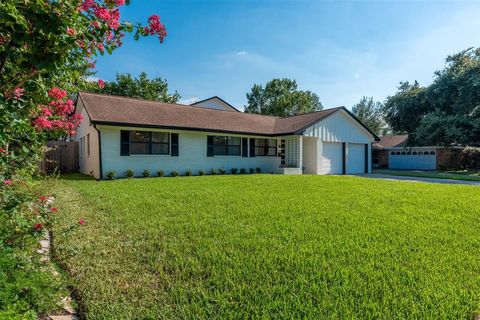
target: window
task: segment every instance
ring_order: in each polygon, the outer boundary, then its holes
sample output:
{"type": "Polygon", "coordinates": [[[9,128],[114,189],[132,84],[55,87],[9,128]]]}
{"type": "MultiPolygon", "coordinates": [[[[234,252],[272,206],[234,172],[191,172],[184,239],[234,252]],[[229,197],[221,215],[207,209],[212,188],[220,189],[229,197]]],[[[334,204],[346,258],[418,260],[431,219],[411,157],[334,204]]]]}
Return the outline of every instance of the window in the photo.
{"type": "Polygon", "coordinates": [[[419,150],[418,155],[423,155],[423,153],[424,152],[420,151],[419,150]]]}
{"type": "Polygon", "coordinates": [[[400,155],[400,152],[396,152],[396,155],[400,155]]]}
{"type": "Polygon", "coordinates": [[[206,147],[213,148],[213,156],[241,156],[241,137],[222,136],[214,136],[209,138],[210,142],[212,142],[212,145],[206,147]]]}
{"type": "Polygon", "coordinates": [[[402,152],[401,155],[406,155],[406,152],[402,152]]]}
{"type": "Polygon", "coordinates": [[[430,155],[435,155],[435,151],[430,151],[430,155]]]}
{"type": "Polygon", "coordinates": [[[414,150],[413,155],[417,155],[417,152],[415,151],[414,150]]]}
{"type": "Polygon", "coordinates": [[[409,151],[408,150],[407,155],[411,155],[411,152],[409,151]]]}
{"type": "Polygon", "coordinates": [[[391,155],[395,155],[395,151],[394,153],[392,150],[391,155]]]}
{"type": "Polygon", "coordinates": [[[130,131],[130,154],[152,154],[169,155],[169,133],[159,132],[135,131],[130,131]]]}
{"type": "Polygon", "coordinates": [[[255,155],[258,156],[276,156],[277,154],[277,140],[275,139],[255,139],[255,155]]]}

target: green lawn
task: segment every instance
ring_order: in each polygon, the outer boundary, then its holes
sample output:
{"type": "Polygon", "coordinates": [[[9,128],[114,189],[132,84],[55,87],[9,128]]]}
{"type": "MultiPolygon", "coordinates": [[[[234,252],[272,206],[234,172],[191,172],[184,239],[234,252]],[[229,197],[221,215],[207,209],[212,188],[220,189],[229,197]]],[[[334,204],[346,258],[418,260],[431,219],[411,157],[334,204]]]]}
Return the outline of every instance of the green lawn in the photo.
{"type": "Polygon", "coordinates": [[[54,228],[55,255],[69,272],[80,305],[87,319],[191,319],[234,318],[377,319],[425,318],[436,319],[472,319],[480,310],[480,188],[472,186],[424,184],[353,177],[258,175],[237,175],[96,181],[62,180],[57,191],[59,211],[63,218],[54,228]],[[82,217],[87,223],[65,236],[61,231],[82,217]]]}
{"type": "Polygon", "coordinates": [[[431,171],[409,170],[402,170],[380,169],[375,169],[373,173],[386,174],[390,175],[419,177],[432,178],[450,179],[459,180],[476,181],[480,181],[480,171],[476,170],[471,171],[467,170],[462,170],[440,171],[431,171]]]}

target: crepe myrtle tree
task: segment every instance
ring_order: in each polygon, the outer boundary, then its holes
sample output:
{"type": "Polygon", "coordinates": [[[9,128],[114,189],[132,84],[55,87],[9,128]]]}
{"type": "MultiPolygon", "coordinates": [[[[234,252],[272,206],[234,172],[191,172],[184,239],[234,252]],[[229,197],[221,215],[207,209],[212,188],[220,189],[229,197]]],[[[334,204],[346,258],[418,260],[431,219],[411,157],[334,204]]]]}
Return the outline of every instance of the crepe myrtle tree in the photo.
{"type": "MultiPolygon", "coordinates": [[[[161,43],[166,36],[166,29],[156,14],[150,16],[145,25],[121,20],[119,8],[129,2],[124,0],[1,0],[0,4],[0,147],[3,151],[0,157],[0,175],[10,175],[18,168],[29,165],[33,168],[46,138],[74,133],[76,127],[81,120],[80,116],[73,113],[74,109],[70,94],[76,91],[81,83],[85,82],[87,76],[94,74],[96,55],[110,53],[121,46],[125,33],[132,33],[135,40],[147,36],[157,36],[161,43]]],[[[99,80],[98,86],[103,86],[103,81],[99,80]]]]}

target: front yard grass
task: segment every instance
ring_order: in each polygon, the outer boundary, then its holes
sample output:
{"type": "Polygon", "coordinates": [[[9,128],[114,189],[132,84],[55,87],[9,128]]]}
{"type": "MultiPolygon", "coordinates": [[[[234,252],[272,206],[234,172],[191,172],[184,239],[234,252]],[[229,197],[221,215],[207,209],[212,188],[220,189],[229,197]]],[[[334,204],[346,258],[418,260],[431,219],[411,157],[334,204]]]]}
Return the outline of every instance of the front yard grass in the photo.
{"type": "Polygon", "coordinates": [[[432,171],[410,170],[403,170],[381,169],[374,169],[373,173],[393,175],[400,176],[407,176],[429,178],[451,179],[455,180],[480,181],[480,171],[476,170],[460,170],[438,171],[432,171]]]}
{"type": "Polygon", "coordinates": [[[400,319],[404,318],[471,319],[480,312],[480,188],[469,186],[422,184],[351,177],[317,176],[261,175],[158,178],[100,181],[64,180],[57,191],[59,211],[64,217],[54,228],[55,255],[68,271],[82,311],[87,319],[160,319],[265,318],[346,319],[361,318],[400,319]],[[59,231],[82,218],[87,222],[65,237],[59,231]]]}

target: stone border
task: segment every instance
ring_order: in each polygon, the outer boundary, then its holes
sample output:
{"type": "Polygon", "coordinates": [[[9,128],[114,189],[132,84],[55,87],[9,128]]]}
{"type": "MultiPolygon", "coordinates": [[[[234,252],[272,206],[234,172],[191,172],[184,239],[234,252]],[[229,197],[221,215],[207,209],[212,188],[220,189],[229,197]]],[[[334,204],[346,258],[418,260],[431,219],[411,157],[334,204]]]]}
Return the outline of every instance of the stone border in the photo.
{"type": "MultiPolygon", "coordinates": [[[[62,310],[59,314],[49,315],[40,319],[48,320],[78,320],[79,318],[76,311],[72,306],[72,302],[73,300],[70,295],[65,297],[61,300],[62,304],[62,310]]],[[[37,252],[41,254],[40,262],[49,263],[47,269],[49,271],[55,276],[59,276],[58,272],[53,266],[50,262],[51,260],[50,252],[51,246],[51,235],[49,231],[44,231],[43,238],[40,242],[41,248],[37,252]]]]}

